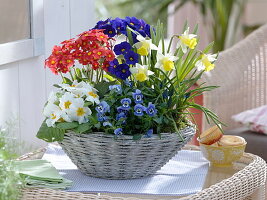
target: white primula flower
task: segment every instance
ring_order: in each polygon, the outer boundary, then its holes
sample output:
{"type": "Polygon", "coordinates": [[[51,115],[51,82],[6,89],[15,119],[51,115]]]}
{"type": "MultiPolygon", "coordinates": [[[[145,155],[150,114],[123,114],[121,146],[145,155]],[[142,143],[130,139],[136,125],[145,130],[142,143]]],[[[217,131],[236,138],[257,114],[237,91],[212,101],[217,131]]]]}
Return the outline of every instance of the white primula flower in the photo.
{"type": "Polygon", "coordinates": [[[57,100],[58,102],[58,98],[55,92],[51,91],[53,92],[50,92],[48,99],[48,103],[52,103],[53,105],[57,100]]]}
{"type": "Polygon", "coordinates": [[[158,50],[158,47],[154,44],[153,44],[151,39],[147,39],[140,35],[137,35],[137,40],[140,41],[136,43],[133,45],[137,48],[137,52],[139,55],[146,56],[149,54],[151,49],[154,50],[158,50]]]}
{"type": "Polygon", "coordinates": [[[95,91],[91,90],[83,90],[85,91],[86,99],[84,100],[94,103],[99,104],[100,103],[99,98],[99,97],[96,93],[95,91]]]}
{"type": "Polygon", "coordinates": [[[197,44],[197,39],[194,37],[198,36],[194,34],[189,34],[189,26],[184,33],[180,36],[179,37],[180,41],[177,43],[177,47],[178,49],[181,45],[182,50],[184,54],[187,52],[187,47],[191,48],[189,49],[194,49],[197,44]]]}
{"type": "Polygon", "coordinates": [[[164,70],[165,71],[172,71],[170,70],[174,69],[174,61],[178,60],[178,57],[174,56],[170,54],[168,54],[164,55],[159,52],[157,54],[157,62],[155,66],[156,68],[160,68],[164,70]]]}
{"type": "Polygon", "coordinates": [[[196,62],[196,66],[199,71],[203,71],[204,70],[207,72],[211,71],[213,68],[214,70],[215,64],[212,64],[216,61],[217,55],[218,54],[202,54],[201,57],[201,59],[196,62]]]}
{"type": "Polygon", "coordinates": [[[56,105],[52,103],[48,103],[45,107],[43,111],[44,116],[47,117],[46,123],[48,127],[50,127],[54,126],[55,122],[56,122],[61,118],[62,114],[62,112],[60,108],[56,105]]]}
{"type": "Polygon", "coordinates": [[[59,107],[63,110],[67,110],[71,108],[69,107],[73,104],[75,104],[76,99],[74,94],[70,93],[71,92],[67,92],[60,98],[59,107]]]}
{"type": "Polygon", "coordinates": [[[134,76],[136,80],[142,82],[148,79],[148,76],[154,74],[154,72],[153,72],[149,70],[148,71],[148,66],[144,65],[140,65],[138,62],[136,65],[136,67],[134,67],[130,68],[130,71],[134,76]]]}
{"type": "Polygon", "coordinates": [[[88,122],[88,116],[92,114],[91,110],[87,107],[84,107],[84,100],[81,98],[77,98],[74,104],[71,105],[69,110],[67,112],[69,116],[72,121],[78,121],[79,123],[80,124],[88,122]]]}

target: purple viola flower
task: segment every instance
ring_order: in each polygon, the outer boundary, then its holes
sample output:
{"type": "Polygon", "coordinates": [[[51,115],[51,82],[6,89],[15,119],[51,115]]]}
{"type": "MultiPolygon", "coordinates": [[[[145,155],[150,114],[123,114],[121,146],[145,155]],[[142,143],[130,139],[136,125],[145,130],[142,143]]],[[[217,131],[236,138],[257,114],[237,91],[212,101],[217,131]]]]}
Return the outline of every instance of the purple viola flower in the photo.
{"type": "Polygon", "coordinates": [[[125,34],[126,32],[126,23],[124,19],[118,18],[116,18],[110,22],[112,24],[113,28],[114,28],[118,31],[116,32],[119,33],[125,34]]]}
{"type": "Polygon", "coordinates": [[[130,52],[127,52],[124,56],[126,63],[129,64],[136,65],[134,64],[138,63],[138,58],[139,58],[138,54],[132,51],[128,51],[130,52]]]}
{"type": "Polygon", "coordinates": [[[116,29],[113,28],[111,24],[108,24],[104,25],[100,28],[105,30],[103,31],[104,33],[105,34],[109,36],[110,37],[114,37],[116,34],[116,29]]]}
{"type": "Polygon", "coordinates": [[[116,136],[123,135],[123,134],[122,130],[123,132],[122,128],[118,128],[114,130],[114,133],[116,136]]]}
{"type": "Polygon", "coordinates": [[[125,20],[130,27],[135,30],[136,30],[140,29],[141,25],[140,21],[135,17],[131,17],[127,16],[125,19],[125,20]]]}
{"type": "Polygon", "coordinates": [[[128,109],[129,110],[130,109],[131,99],[129,98],[123,98],[122,100],[121,98],[121,103],[123,108],[127,110],[128,109]]]}
{"type": "Polygon", "coordinates": [[[150,102],[149,101],[148,107],[146,109],[146,113],[150,116],[152,117],[156,115],[157,111],[155,107],[155,105],[150,102]]]}
{"type": "Polygon", "coordinates": [[[114,46],[114,51],[116,54],[117,55],[125,54],[129,51],[130,51],[132,47],[129,43],[125,41],[126,42],[123,42],[114,46]]]}
{"type": "Polygon", "coordinates": [[[98,104],[96,108],[95,108],[97,112],[103,114],[107,112],[110,112],[110,107],[107,103],[106,101],[101,101],[100,104],[98,104]]]}
{"type": "Polygon", "coordinates": [[[130,70],[128,69],[130,69],[128,65],[124,63],[117,66],[117,72],[116,70],[115,75],[119,78],[123,80],[126,80],[131,74],[130,70]]]}
{"type": "Polygon", "coordinates": [[[148,138],[152,137],[153,133],[153,129],[149,129],[146,134],[145,137],[146,138],[148,138]]]}
{"type": "Polygon", "coordinates": [[[134,107],[134,115],[139,116],[143,116],[143,112],[147,109],[142,105],[140,104],[136,104],[134,107]]]}
{"type": "Polygon", "coordinates": [[[110,85],[109,88],[110,91],[114,90],[116,93],[121,94],[122,93],[122,89],[121,85],[110,85]]]}
{"type": "Polygon", "coordinates": [[[136,91],[132,93],[133,97],[134,100],[136,104],[144,103],[143,102],[143,96],[142,92],[138,89],[136,89],[136,91]]]}
{"type": "Polygon", "coordinates": [[[97,118],[99,122],[102,122],[107,120],[107,117],[102,113],[98,112],[97,114],[97,118]]]}

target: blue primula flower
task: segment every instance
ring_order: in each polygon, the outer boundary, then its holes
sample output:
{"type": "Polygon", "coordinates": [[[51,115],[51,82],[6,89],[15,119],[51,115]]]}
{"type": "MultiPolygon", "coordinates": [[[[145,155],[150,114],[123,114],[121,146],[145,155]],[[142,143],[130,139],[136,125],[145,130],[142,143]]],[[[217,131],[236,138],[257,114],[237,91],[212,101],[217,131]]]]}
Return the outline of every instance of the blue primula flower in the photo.
{"type": "Polygon", "coordinates": [[[137,103],[138,104],[143,103],[143,95],[139,89],[136,89],[135,94],[134,92],[132,93],[135,103],[137,103]]]}
{"type": "Polygon", "coordinates": [[[107,112],[110,112],[110,107],[107,103],[106,101],[102,101],[101,103],[100,101],[100,105],[99,103],[96,108],[95,108],[97,112],[103,114],[107,112]]]}
{"type": "Polygon", "coordinates": [[[129,26],[135,30],[136,30],[140,29],[141,25],[141,22],[135,17],[131,17],[127,16],[125,19],[125,20],[129,26]]]}
{"type": "Polygon", "coordinates": [[[114,46],[114,51],[116,55],[126,54],[126,53],[130,51],[132,47],[129,43],[125,41],[126,42],[123,42],[114,46]]]}
{"type": "Polygon", "coordinates": [[[107,120],[107,118],[103,113],[99,113],[98,111],[97,116],[97,118],[99,122],[102,122],[107,120]]]}
{"type": "Polygon", "coordinates": [[[123,98],[122,100],[121,98],[121,103],[123,108],[127,110],[130,109],[131,99],[129,98],[123,98]]]}
{"type": "Polygon", "coordinates": [[[116,70],[115,75],[119,78],[123,80],[126,80],[131,74],[130,69],[129,71],[130,67],[126,64],[124,63],[117,66],[117,72],[116,70]]]}
{"type": "Polygon", "coordinates": [[[153,133],[153,129],[149,129],[146,134],[145,137],[146,138],[148,138],[152,137],[153,133]]]}
{"type": "Polygon", "coordinates": [[[96,25],[93,29],[102,29],[103,26],[108,24],[110,21],[109,17],[108,19],[107,19],[103,21],[102,20],[98,21],[96,25]]]}
{"type": "Polygon", "coordinates": [[[134,64],[138,63],[138,58],[139,58],[138,54],[132,51],[128,51],[124,56],[126,63],[129,64],[136,65],[134,64]]]}
{"type": "Polygon", "coordinates": [[[111,24],[107,24],[102,26],[101,25],[101,29],[104,29],[103,33],[104,31],[104,35],[105,34],[109,36],[110,37],[114,37],[116,34],[116,29],[113,28],[111,24]]]}
{"type": "Polygon", "coordinates": [[[108,70],[111,74],[115,74],[117,70],[117,65],[118,67],[119,63],[117,59],[113,59],[115,60],[109,62],[110,67],[109,65],[108,70]]]}
{"type": "Polygon", "coordinates": [[[122,88],[121,85],[110,85],[109,88],[109,90],[113,91],[111,90],[113,90],[119,94],[123,93],[122,92],[122,88]]]}
{"type": "Polygon", "coordinates": [[[118,128],[114,130],[114,133],[116,136],[123,135],[123,134],[122,130],[123,132],[122,128],[118,128]]]}
{"type": "Polygon", "coordinates": [[[117,30],[117,34],[118,33],[126,34],[126,27],[127,25],[124,19],[119,18],[115,18],[113,21],[112,19],[110,23],[112,24],[113,28],[114,28],[117,30]]]}
{"type": "Polygon", "coordinates": [[[134,107],[134,115],[139,116],[143,116],[143,112],[147,109],[142,105],[140,104],[136,104],[134,107]]]}
{"type": "Polygon", "coordinates": [[[146,113],[150,116],[152,117],[156,115],[157,111],[155,107],[155,105],[150,102],[149,101],[148,107],[146,109],[146,113]]]}

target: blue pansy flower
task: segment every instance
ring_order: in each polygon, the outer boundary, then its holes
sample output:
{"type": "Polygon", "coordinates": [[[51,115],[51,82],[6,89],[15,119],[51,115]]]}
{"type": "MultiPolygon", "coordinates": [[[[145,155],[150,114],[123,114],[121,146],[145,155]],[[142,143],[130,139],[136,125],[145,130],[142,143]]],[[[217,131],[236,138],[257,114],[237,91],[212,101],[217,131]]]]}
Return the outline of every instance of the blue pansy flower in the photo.
{"type": "Polygon", "coordinates": [[[106,121],[103,123],[104,128],[106,126],[112,126],[112,124],[110,122],[106,121]]]}
{"type": "Polygon", "coordinates": [[[139,116],[143,116],[143,112],[147,109],[142,105],[140,104],[136,104],[134,107],[134,115],[139,116]]]}
{"type": "Polygon", "coordinates": [[[142,103],[143,103],[143,95],[139,89],[136,89],[136,91],[132,93],[135,103],[139,104],[142,103]]]}
{"type": "Polygon", "coordinates": [[[130,98],[123,98],[122,100],[121,98],[121,103],[123,108],[127,110],[131,109],[130,108],[131,100],[130,98]]]}
{"type": "Polygon", "coordinates": [[[101,25],[101,29],[104,29],[103,33],[104,31],[104,35],[105,34],[109,36],[110,37],[114,37],[116,34],[116,29],[113,28],[111,24],[107,24],[102,26],[101,25]]]}
{"type": "Polygon", "coordinates": [[[99,122],[102,122],[107,120],[107,117],[102,113],[98,112],[97,114],[97,118],[99,122]]]}
{"type": "Polygon", "coordinates": [[[119,18],[115,18],[113,21],[112,19],[110,23],[112,24],[113,28],[114,28],[118,31],[116,32],[119,33],[125,34],[126,32],[126,23],[124,19],[119,18]]]}
{"type": "Polygon", "coordinates": [[[125,19],[125,20],[129,26],[135,30],[136,30],[140,29],[141,25],[140,21],[135,17],[131,17],[127,16],[125,19]]]}
{"type": "Polygon", "coordinates": [[[122,128],[118,128],[114,130],[114,134],[117,136],[122,135],[123,134],[122,130],[123,132],[122,128]]]}
{"type": "Polygon", "coordinates": [[[113,90],[119,94],[123,93],[122,92],[122,88],[121,85],[110,85],[109,88],[109,90],[113,91],[111,90],[113,90]]]}
{"type": "Polygon", "coordinates": [[[119,106],[118,108],[117,106],[117,112],[120,113],[122,112],[126,114],[124,115],[127,115],[129,110],[128,108],[124,108],[123,106],[119,106]]]}
{"type": "Polygon", "coordinates": [[[152,137],[153,133],[153,129],[149,129],[146,134],[145,137],[148,138],[152,137]]]}
{"type": "Polygon", "coordinates": [[[150,102],[149,101],[148,107],[146,109],[146,113],[150,116],[152,117],[156,115],[157,111],[155,107],[155,105],[150,102]]]}
{"type": "Polygon", "coordinates": [[[130,51],[132,47],[129,43],[125,41],[126,42],[123,42],[114,46],[114,51],[116,55],[126,54],[129,50],[130,51]]]}
{"type": "Polygon", "coordinates": [[[100,105],[99,103],[95,109],[97,112],[103,114],[107,112],[110,112],[110,107],[107,103],[106,101],[102,101],[101,103],[100,101],[100,105]]]}
{"type": "Polygon", "coordinates": [[[126,86],[131,87],[133,86],[133,82],[128,79],[127,78],[124,82],[126,86]]]}
{"type": "Polygon", "coordinates": [[[144,30],[146,34],[149,38],[151,38],[151,34],[150,29],[151,29],[149,24],[146,24],[144,28],[144,30]]]}
{"type": "Polygon", "coordinates": [[[124,63],[117,66],[117,72],[116,70],[115,75],[119,78],[123,80],[126,80],[131,74],[130,69],[129,71],[130,67],[126,64],[124,63]]]}
{"type": "Polygon", "coordinates": [[[138,58],[139,58],[138,54],[132,51],[129,51],[124,55],[125,61],[128,65],[129,64],[136,65],[134,64],[138,63],[138,58]]]}
{"type": "Polygon", "coordinates": [[[117,121],[121,120],[125,120],[127,116],[126,115],[124,112],[121,112],[116,115],[116,119],[117,121]]]}

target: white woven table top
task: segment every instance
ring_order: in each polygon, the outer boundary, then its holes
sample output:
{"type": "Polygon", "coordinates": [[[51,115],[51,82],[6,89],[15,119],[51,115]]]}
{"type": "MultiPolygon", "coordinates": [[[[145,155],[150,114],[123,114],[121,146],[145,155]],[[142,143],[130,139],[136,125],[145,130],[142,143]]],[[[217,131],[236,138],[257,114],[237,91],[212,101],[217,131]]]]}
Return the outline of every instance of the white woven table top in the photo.
{"type": "Polygon", "coordinates": [[[65,178],[73,181],[73,186],[67,191],[84,192],[111,193],[143,194],[171,196],[182,196],[192,194],[202,190],[207,173],[209,164],[202,155],[200,151],[182,150],[168,163],[154,175],[149,177],[139,179],[125,180],[108,180],[90,177],[82,174],[70,160],[59,146],[50,144],[47,149],[46,153],[44,154],[43,158],[51,162],[60,172],[65,178]]]}

